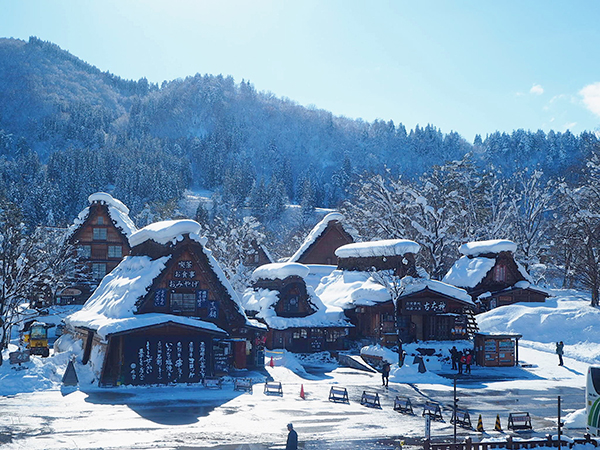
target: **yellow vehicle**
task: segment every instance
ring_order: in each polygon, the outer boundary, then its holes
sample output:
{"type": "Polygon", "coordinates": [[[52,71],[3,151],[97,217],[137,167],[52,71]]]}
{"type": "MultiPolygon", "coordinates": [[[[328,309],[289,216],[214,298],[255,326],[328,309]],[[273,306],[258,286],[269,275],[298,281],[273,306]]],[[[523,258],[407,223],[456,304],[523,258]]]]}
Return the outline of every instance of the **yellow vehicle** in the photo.
{"type": "Polygon", "coordinates": [[[30,350],[30,354],[39,355],[43,357],[49,357],[49,351],[47,325],[41,322],[34,322],[30,327],[28,332],[25,334],[24,339],[26,343],[26,347],[30,350]]]}

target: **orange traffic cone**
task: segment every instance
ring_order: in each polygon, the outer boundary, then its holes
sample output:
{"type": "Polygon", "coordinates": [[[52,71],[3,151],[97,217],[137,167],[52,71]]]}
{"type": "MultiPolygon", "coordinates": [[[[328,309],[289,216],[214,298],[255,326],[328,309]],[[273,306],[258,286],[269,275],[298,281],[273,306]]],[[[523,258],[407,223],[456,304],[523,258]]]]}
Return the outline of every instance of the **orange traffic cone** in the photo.
{"type": "Polygon", "coordinates": [[[274,367],[275,363],[274,365],[274,360],[272,356],[271,357],[269,365],[270,367],[274,367]]]}
{"type": "Polygon", "coordinates": [[[303,399],[305,399],[305,394],[303,386],[303,384],[301,384],[300,397],[303,399]]]}

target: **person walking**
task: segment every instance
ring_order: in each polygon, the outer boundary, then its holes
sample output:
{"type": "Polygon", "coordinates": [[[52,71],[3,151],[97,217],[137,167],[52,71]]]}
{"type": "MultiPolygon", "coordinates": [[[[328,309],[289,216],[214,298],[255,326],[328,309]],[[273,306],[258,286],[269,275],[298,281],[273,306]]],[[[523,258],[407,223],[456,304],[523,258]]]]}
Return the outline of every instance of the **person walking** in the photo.
{"type": "Polygon", "coordinates": [[[385,361],[383,364],[382,369],[382,380],[383,386],[388,387],[390,370],[391,367],[389,362],[385,361]]]}
{"type": "Polygon", "coordinates": [[[293,424],[289,423],[287,426],[288,431],[288,435],[285,450],[297,450],[298,448],[298,437],[297,433],[293,428],[293,424]]]}
{"type": "Polygon", "coordinates": [[[563,341],[561,341],[556,343],[556,354],[558,355],[559,361],[559,366],[563,366],[563,351],[564,345],[563,341]]]}

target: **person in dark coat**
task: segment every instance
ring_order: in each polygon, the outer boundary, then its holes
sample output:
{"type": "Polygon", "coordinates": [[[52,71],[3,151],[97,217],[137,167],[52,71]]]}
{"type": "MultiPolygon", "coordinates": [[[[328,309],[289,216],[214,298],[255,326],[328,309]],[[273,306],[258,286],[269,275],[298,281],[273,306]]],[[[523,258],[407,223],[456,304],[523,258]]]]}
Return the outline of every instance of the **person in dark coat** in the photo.
{"type": "Polygon", "coordinates": [[[457,358],[458,370],[458,374],[462,374],[463,372],[463,370],[464,356],[462,351],[457,351],[457,358]]]}
{"type": "Polygon", "coordinates": [[[293,425],[294,424],[290,423],[287,426],[288,432],[289,430],[288,434],[285,450],[297,450],[298,448],[298,437],[297,432],[293,429],[293,425]]]}
{"type": "Polygon", "coordinates": [[[389,362],[385,361],[383,364],[382,369],[382,380],[383,386],[388,387],[390,370],[391,367],[389,362]]]}
{"type": "Polygon", "coordinates": [[[459,358],[458,355],[458,351],[454,345],[450,350],[451,360],[452,365],[451,369],[453,370],[457,370],[457,363],[459,358]]]}
{"type": "Polygon", "coordinates": [[[563,353],[564,343],[561,341],[556,343],[556,354],[558,355],[559,359],[559,366],[563,366],[563,353]]]}

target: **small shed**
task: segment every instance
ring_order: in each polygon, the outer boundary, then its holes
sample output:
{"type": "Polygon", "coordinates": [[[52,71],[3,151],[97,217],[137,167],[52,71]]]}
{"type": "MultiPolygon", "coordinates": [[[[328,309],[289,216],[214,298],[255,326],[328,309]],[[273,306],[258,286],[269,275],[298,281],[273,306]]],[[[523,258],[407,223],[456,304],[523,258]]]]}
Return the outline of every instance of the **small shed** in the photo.
{"type": "Polygon", "coordinates": [[[479,366],[487,367],[514,366],[518,365],[518,340],[523,336],[519,334],[505,334],[475,333],[475,353],[476,361],[479,366]]]}

